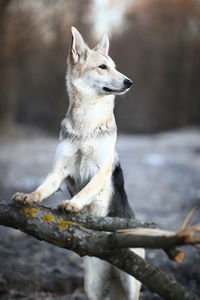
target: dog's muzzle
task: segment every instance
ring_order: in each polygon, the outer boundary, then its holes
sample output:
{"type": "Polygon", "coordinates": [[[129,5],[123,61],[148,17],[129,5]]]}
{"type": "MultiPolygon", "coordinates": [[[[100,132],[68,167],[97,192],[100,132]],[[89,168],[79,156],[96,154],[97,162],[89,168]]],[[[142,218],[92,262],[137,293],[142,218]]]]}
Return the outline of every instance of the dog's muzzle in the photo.
{"type": "Polygon", "coordinates": [[[108,87],[103,87],[103,90],[108,93],[115,94],[121,94],[127,91],[131,86],[133,82],[131,79],[127,78],[125,78],[123,82],[123,86],[120,90],[116,89],[112,89],[108,87]]]}

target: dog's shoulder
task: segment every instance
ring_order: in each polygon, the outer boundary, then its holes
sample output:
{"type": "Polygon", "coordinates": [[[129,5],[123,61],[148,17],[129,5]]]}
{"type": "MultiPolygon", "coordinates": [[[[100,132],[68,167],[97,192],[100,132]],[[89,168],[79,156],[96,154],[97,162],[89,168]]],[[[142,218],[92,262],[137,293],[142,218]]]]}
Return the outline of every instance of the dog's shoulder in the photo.
{"type": "Polygon", "coordinates": [[[77,134],[73,131],[71,126],[70,125],[69,118],[66,116],[61,122],[61,126],[59,136],[59,140],[62,141],[67,140],[72,142],[77,139],[77,134]]]}

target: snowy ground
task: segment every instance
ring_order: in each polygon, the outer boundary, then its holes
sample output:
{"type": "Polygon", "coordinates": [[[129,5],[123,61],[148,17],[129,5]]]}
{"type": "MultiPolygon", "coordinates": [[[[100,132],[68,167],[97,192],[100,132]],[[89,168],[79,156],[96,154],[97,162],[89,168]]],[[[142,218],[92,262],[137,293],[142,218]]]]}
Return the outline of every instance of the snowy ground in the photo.
{"type": "MultiPolygon", "coordinates": [[[[131,205],[135,211],[137,218],[147,221],[153,221],[163,228],[177,230],[192,207],[200,202],[200,129],[185,129],[182,130],[147,136],[133,135],[119,135],[117,146],[125,176],[126,188],[131,205]]],[[[76,254],[39,241],[13,229],[0,227],[0,299],[85,299],[83,293],[83,277],[82,260],[76,254]]],[[[47,137],[31,131],[11,139],[0,139],[0,199],[9,199],[15,191],[31,191],[40,184],[50,169],[57,143],[56,139],[47,137]]],[[[154,264],[175,277],[179,281],[200,294],[200,252],[189,246],[186,250],[186,259],[182,264],[178,265],[168,260],[165,254],[159,250],[147,252],[147,259],[154,264]]],[[[45,205],[56,206],[59,201],[67,198],[65,189],[44,202],[45,205]]],[[[140,299],[147,300],[162,299],[151,293],[144,286],[140,299]]],[[[195,215],[198,221],[200,209],[195,215]]]]}

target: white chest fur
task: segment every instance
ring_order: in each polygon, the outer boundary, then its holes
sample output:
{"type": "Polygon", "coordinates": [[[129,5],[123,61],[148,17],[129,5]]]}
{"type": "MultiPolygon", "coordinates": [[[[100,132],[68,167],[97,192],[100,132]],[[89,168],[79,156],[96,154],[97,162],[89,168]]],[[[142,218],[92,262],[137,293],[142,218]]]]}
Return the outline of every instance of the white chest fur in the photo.
{"type": "MultiPolygon", "coordinates": [[[[89,139],[77,140],[72,142],[67,139],[61,142],[58,147],[57,152],[57,156],[56,161],[61,163],[63,165],[63,169],[67,169],[68,171],[66,178],[67,180],[67,185],[69,190],[73,196],[77,195],[102,169],[106,169],[114,155],[115,144],[116,140],[116,132],[115,134],[88,138],[89,139]]],[[[103,179],[105,182],[102,188],[92,198],[89,205],[84,208],[84,213],[96,215],[100,216],[106,216],[109,202],[112,192],[111,173],[110,171],[103,179]]]]}
{"type": "Polygon", "coordinates": [[[80,140],[72,142],[65,140],[60,143],[57,149],[56,161],[61,162],[65,168],[69,170],[68,174],[76,181],[80,182],[81,186],[86,183],[97,173],[99,169],[107,165],[110,158],[110,156],[113,152],[115,147],[116,138],[116,134],[112,134],[111,136],[108,135],[96,138],[90,138],[86,140],[80,140]]]}

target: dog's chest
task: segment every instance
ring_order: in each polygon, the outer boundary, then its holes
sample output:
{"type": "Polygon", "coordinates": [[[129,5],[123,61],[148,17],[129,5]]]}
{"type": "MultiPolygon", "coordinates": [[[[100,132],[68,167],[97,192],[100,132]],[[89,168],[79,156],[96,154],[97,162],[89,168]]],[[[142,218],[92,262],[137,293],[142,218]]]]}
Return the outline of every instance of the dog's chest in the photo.
{"type": "Polygon", "coordinates": [[[83,143],[85,144],[80,144],[73,156],[70,160],[70,171],[69,176],[67,180],[67,184],[72,194],[75,194],[81,190],[91,179],[98,171],[98,168],[101,163],[100,159],[101,155],[98,150],[98,147],[96,150],[95,144],[91,145],[90,143],[83,143]]]}
{"type": "Polygon", "coordinates": [[[103,138],[93,139],[86,141],[77,144],[76,150],[70,160],[70,172],[67,181],[68,188],[70,189],[72,194],[75,194],[81,190],[99,171],[102,167],[104,168],[107,166],[111,153],[113,153],[115,141],[115,137],[110,137],[108,136],[103,138]]]}
{"type": "Polygon", "coordinates": [[[73,170],[71,170],[71,174],[74,179],[80,181],[81,185],[82,185],[86,184],[97,171],[98,169],[99,160],[98,158],[99,156],[96,149],[93,146],[89,145],[85,145],[78,149],[78,150],[74,156],[73,162],[73,170]]]}

